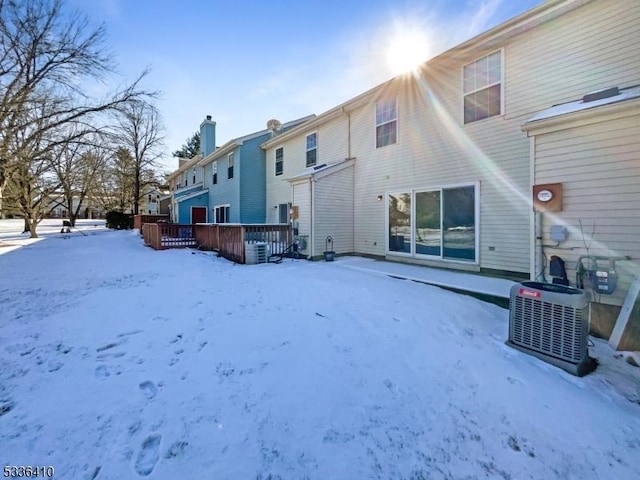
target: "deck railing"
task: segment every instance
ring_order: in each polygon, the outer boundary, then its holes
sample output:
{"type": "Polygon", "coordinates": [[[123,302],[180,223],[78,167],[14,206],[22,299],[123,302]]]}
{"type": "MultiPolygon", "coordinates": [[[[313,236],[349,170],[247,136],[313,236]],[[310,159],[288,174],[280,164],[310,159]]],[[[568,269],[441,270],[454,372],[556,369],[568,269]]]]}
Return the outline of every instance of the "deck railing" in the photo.
{"type": "Polygon", "coordinates": [[[144,223],[140,229],[146,244],[157,250],[171,248],[196,247],[203,250],[216,251],[222,256],[237,263],[245,263],[247,246],[262,244],[266,245],[267,256],[283,254],[293,241],[292,231],[290,225],[282,224],[223,224],[207,225],[201,224],[191,225],[144,223]]]}
{"type": "Polygon", "coordinates": [[[159,221],[169,221],[169,215],[163,214],[159,214],[155,215],[134,215],[134,229],[141,229],[145,223],[156,223],[159,221]]]}

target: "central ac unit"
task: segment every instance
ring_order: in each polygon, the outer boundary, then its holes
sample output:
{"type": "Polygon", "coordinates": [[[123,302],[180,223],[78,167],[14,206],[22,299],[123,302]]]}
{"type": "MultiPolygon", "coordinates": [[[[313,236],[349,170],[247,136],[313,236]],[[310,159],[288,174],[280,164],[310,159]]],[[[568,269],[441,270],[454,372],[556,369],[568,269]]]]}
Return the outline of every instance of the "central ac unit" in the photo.
{"type": "Polygon", "coordinates": [[[535,282],[523,282],[512,286],[510,293],[510,305],[509,338],[507,344],[519,350],[537,357],[578,376],[582,376],[594,370],[597,362],[588,356],[589,306],[588,296],[585,291],[565,286],[535,282]]]}
{"type": "Polygon", "coordinates": [[[268,245],[263,242],[259,242],[251,243],[245,242],[245,264],[252,265],[254,264],[265,263],[268,261],[268,245]]]}

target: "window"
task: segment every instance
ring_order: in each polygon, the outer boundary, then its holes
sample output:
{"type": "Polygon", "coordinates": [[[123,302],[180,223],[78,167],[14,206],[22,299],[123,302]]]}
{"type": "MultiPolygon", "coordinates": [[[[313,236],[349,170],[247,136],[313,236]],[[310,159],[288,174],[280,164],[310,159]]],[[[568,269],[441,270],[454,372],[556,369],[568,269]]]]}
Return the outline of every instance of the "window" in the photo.
{"type": "Polygon", "coordinates": [[[283,147],[282,147],[275,149],[275,175],[277,176],[282,174],[283,172],[283,147]]]}
{"type": "Polygon", "coordinates": [[[186,172],[183,174],[184,184],[185,187],[188,186],[188,176],[186,172]]]}
{"type": "Polygon", "coordinates": [[[148,201],[150,204],[151,200],[151,194],[148,194],[148,201]]]}
{"type": "Polygon", "coordinates": [[[502,51],[497,51],[463,67],[464,113],[464,124],[470,123],[501,114],[502,104],[502,51]]]}
{"type": "Polygon", "coordinates": [[[228,179],[232,179],[234,175],[234,153],[230,153],[228,156],[228,179]]]}
{"type": "Polygon", "coordinates": [[[196,169],[194,166],[193,171],[193,179],[192,184],[195,184],[196,182],[196,169]]]}
{"type": "Polygon", "coordinates": [[[476,246],[477,242],[476,215],[477,206],[476,187],[475,185],[388,194],[388,251],[392,252],[434,257],[444,259],[475,262],[477,255],[476,246]]]}
{"type": "Polygon", "coordinates": [[[214,215],[215,223],[229,223],[229,215],[230,205],[222,205],[214,207],[214,215]]]}
{"type": "Polygon", "coordinates": [[[396,98],[379,101],[376,104],[376,149],[388,145],[397,143],[397,111],[396,98]]]}
{"type": "Polygon", "coordinates": [[[306,166],[308,167],[316,165],[317,157],[317,133],[313,133],[306,136],[306,166]]]}
{"type": "Polygon", "coordinates": [[[212,163],[212,184],[215,185],[217,184],[218,177],[217,173],[218,169],[218,165],[217,161],[216,161],[212,163]]]}

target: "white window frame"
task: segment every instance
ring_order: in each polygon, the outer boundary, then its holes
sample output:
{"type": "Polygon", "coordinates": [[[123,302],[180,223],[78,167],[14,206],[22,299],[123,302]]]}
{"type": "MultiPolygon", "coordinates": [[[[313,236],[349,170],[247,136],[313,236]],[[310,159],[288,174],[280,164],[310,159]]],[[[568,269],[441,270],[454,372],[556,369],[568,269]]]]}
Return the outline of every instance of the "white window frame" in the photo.
{"type": "Polygon", "coordinates": [[[193,170],[193,183],[195,186],[196,182],[196,167],[194,167],[193,170]]]}
{"type": "MultiPolygon", "coordinates": [[[[220,209],[229,209],[230,212],[230,204],[219,204],[221,205],[217,205],[212,208],[213,214],[213,223],[218,223],[217,220],[218,215],[217,214],[217,210],[220,209]]],[[[219,224],[223,224],[230,223],[229,220],[227,211],[225,211],[225,222],[219,224]]]]}
{"type": "Polygon", "coordinates": [[[399,134],[398,107],[398,101],[397,96],[382,99],[376,102],[374,109],[374,123],[375,127],[374,132],[374,145],[376,149],[381,148],[392,145],[398,144],[399,134]],[[378,128],[393,122],[395,122],[395,142],[379,146],[377,142],[378,136],[378,128]],[[390,101],[393,100],[395,107],[395,117],[391,119],[378,123],[378,107],[384,102],[388,102],[390,101]]]}
{"type": "Polygon", "coordinates": [[[227,180],[231,180],[236,177],[235,176],[235,158],[234,153],[236,152],[232,152],[227,155],[227,180]],[[231,177],[229,174],[231,170],[231,177]]]}
{"type": "Polygon", "coordinates": [[[305,137],[305,164],[306,168],[318,165],[318,132],[317,131],[309,133],[305,137]],[[309,165],[307,158],[308,152],[313,151],[311,150],[315,150],[315,163],[309,165]],[[308,138],[315,135],[315,146],[312,148],[308,148],[308,138]]]}
{"type": "Polygon", "coordinates": [[[279,176],[283,175],[284,169],[284,146],[281,146],[274,149],[274,176],[279,176]],[[279,174],[278,172],[277,166],[278,162],[278,151],[280,150],[282,151],[281,170],[279,174]]]}
{"type": "Polygon", "coordinates": [[[461,120],[461,125],[469,125],[496,117],[504,116],[505,108],[505,73],[504,48],[500,48],[492,51],[482,56],[475,58],[474,60],[463,65],[460,72],[461,80],[462,103],[461,107],[462,113],[461,120]],[[500,113],[486,118],[465,123],[464,113],[465,115],[464,101],[466,96],[500,84],[500,113]],[[500,53],[501,70],[500,81],[487,84],[486,86],[479,88],[473,89],[467,92],[465,90],[465,79],[464,72],[466,67],[477,62],[482,59],[490,56],[498,52],[500,53]]]}
{"type": "MultiPolygon", "coordinates": [[[[480,239],[481,231],[480,210],[481,198],[480,181],[463,183],[449,184],[420,188],[408,189],[397,189],[385,192],[385,254],[391,256],[397,256],[406,257],[444,262],[478,266],[480,263],[480,239]],[[440,256],[420,254],[416,254],[415,241],[416,193],[434,191],[440,191],[441,198],[440,209],[440,217],[442,222],[443,204],[442,191],[449,189],[462,188],[465,187],[474,187],[475,199],[474,197],[475,233],[475,257],[474,261],[469,261],[446,258],[444,258],[444,249],[442,243],[440,256]],[[411,210],[410,214],[411,224],[411,233],[410,237],[411,245],[410,253],[398,252],[389,250],[389,195],[407,194],[411,194],[411,210]]],[[[444,234],[441,230],[441,236],[444,234]]]]}
{"type": "Polygon", "coordinates": [[[217,174],[218,176],[218,163],[219,162],[215,161],[213,162],[212,163],[212,185],[217,185],[218,181],[217,174]]]}

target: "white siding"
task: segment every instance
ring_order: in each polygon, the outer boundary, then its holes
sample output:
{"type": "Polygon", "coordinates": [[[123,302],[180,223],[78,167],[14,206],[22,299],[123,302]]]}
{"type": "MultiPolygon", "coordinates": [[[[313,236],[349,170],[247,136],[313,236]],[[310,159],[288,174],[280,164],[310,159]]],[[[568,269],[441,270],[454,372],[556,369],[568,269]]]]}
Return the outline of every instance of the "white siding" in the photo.
{"type": "Polygon", "coordinates": [[[374,104],[367,105],[352,113],[353,156],[357,157],[355,191],[355,251],[384,256],[384,205],[375,197],[388,191],[479,181],[481,201],[480,214],[480,266],[486,268],[523,272],[529,272],[530,244],[530,166],[529,141],[520,126],[537,112],[560,102],[579,98],[589,91],[613,85],[630,86],[640,80],[640,57],[636,48],[640,40],[640,2],[633,0],[600,0],[586,5],[509,40],[468,57],[442,58],[430,63],[425,78],[415,82],[405,79],[386,88],[385,95],[398,94],[399,135],[397,144],[378,149],[374,148],[374,104]],[[504,115],[464,125],[462,121],[461,69],[464,64],[498,49],[504,48],[505,94],[504,115]]]}
{"type": "Polygon", "coordinates": [[[348,155],[348,127],[346,115],[342,115],[337,118],[326,123],[316,128],[312,127],[302,130],[301,133],[290,139],[274,146],[266,150],[266,222],[277,222],[277,210],[273,207],[282,203],[292,202],[292,191],[291,186],[287,179],[301,173],[306,167],[306,135],[317,131],[318,137],[317,165],[325,163],[333,163],[345,159],[348,155]],[[284,147],[283,174],[275,176],[275,150],[280,147],[284,147]]]}
{"type": "Polygon", "coordinates": [[[311,254],[311,187],[309,179],[293,184],[292,193],[293,191],[292,200],[293,205],[298,207],[298,218],[297,220],[299,229],[298,234],[302,236],[307,236],[308,240],[307,248],[301,251],[307,255],[311,254]]]}
{"type": "Polygon", "coordinates": [[[354,253],[353,230],[353,167],[348,167],[321,178],[315,184],[315,196],[314,227],[315,247],[314,256],[322,255],[325,249],[327,235],[333,238],[333,250],[337,253],[354,253]]]}
{"type": "Polygon", "coordinates": [[[544,249],[547,256],[556,255],[565,260],[569,279],[574,286],[576,262],[581,255],[586,255],[588,245],[590,254],[606,256],[632,256],[634,262],[618,262],[616,266],[622,274],[616,292],[611,296],[601,295],[600,302],[621,305],[631,279],[631,275],[640,273],[640,210],[640,114],[635,116],[543,134],[535,138],[536,150],[535,182],[539,184],[550,183],[563,183],[563,209],[559,212],[544,214],[543,225],[544,245],[556,245],[549,237],[550,226],[555,224],[566,225],[570,232],[568,239],[557,248],[548,247],[544,249]]]}

